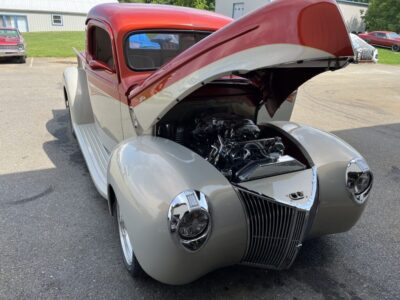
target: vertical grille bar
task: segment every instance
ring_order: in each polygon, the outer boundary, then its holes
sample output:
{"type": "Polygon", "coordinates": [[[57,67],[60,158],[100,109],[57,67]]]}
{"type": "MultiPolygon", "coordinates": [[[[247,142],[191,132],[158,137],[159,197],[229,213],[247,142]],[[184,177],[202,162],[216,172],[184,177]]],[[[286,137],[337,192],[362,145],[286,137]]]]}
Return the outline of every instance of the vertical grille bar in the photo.
{"type": "Polygon", "coordinates": [[[238,193],[244,205],[248,221],[248,246],[245,254],[241,262],[245,264],[264,266],[275,269],[281,269],[288,268],[294,260],[298,252],[301,245],[301,240],[307,218],[307,212],[275,201],[267,197],[261,196],[242,189],[238,189],[238,193]]]}

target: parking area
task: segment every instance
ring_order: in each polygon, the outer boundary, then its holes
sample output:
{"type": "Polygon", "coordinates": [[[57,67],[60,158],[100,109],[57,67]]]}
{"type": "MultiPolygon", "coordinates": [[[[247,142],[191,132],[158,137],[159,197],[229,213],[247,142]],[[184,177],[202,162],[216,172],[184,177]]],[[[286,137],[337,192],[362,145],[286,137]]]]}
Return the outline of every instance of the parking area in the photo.
{"type": "Polygon", "coordinates": [[[0,63],[0,299],[67,299],[71,298],[114,299],[199,299],[203,298],[274,299],[400,299],[400,67],[364,64],[350,66],[343,70],[318,76],[301,88],[292,121],[308,124],[334,133],[358,149],[367,159],[375,175],[374,189],[365,212],[358,224],[349,232],[305,242],[298,259],[290,270],[280,272],[236,266],[216,271],[187,286],[166,286],[148,278],[133,280],[125,270],[120,256],[119,241],[105,201],[97,192],[92,182],[77,143],[69,133],[68,120],[62,97],[62,70],[73,64],[75,60],[63,59],[29,58],[26,64],[0,63]]]}

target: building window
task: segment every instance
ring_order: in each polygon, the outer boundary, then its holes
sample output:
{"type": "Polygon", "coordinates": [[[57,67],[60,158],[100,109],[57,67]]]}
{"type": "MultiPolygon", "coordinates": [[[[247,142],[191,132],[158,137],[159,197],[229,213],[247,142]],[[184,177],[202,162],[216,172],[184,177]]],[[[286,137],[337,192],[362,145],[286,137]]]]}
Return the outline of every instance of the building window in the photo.
{"type": "Polygon", "coordinates": [[[233,19],[237,19],[244,15],[244,3],[242,2],[238,3],[233,3],[233,11],[232,15],[233,19]]]}
{"type": "Polygon", "coordinates": [[[352,3],[366,5],[366,7],[369,3],[369,0],[337,0],[337,2],[342,3],[350,3],[350,4],[352,3]]]}
{"type": "Polygon", "coordinates": [[[55,26],[63,26],[63,20],[61,15],[57,15],[53,14],[51,15],[52,21],[52,25],[55,26]]]}

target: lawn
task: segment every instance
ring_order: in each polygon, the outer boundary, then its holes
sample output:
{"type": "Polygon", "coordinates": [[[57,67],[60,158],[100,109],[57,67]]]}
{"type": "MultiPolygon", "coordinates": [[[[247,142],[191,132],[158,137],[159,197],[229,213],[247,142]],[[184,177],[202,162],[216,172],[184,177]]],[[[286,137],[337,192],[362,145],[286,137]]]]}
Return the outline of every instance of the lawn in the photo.
{"type": "Polygon", "coordinates": [[[386,64],[396,65],[400,64],[400,52],[394,52],[388,49],[386,49],[378,48],[378,55],[379,63],[386,64]]]}
{"type": "Polygon", "coordinates": [[[27,45],[28,56],[33,57],[70,57],[74,56],[73,47],[79,50],[83,50],[85,47],[85,32],[32,32],[30,33],[24,33],[23,36],[27,45]]]}
{"type": "MultiPolygon", "coordinates": [[[[85,46],[85,32],[34,32],[30,33],[24,33],[23,35],[27,44],[28,57],[70,57],[74,56],[73,47],[79,50],[83,50],[85,46]]],[[[379,48],[379,63],[386,64],[400,64],[400,52],[396,52],[386,49],[379,48]]]]}

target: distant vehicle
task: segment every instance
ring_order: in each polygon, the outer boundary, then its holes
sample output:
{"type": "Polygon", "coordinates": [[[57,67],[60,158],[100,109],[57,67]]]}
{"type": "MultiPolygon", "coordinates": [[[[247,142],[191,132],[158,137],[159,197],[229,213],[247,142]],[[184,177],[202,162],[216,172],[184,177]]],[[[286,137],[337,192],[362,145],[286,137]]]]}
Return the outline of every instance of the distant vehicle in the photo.
{"type": "Polygon", "coordinates": [[[354,60],[355,63],[364,62],[372,62],[377,63],[378,61],[378,50],[356,35],[350,32],[350,36],[353,47],[355,53],[354,60]]]}
{"type": "Polygon", "coordinates": [[[17,58],[19,63],[26,63],[26,56],[24,40],[18,29],[14,28],[0,28],[0,58],[5,57],[13,58],[17,58]]]}
{"type": "Polygon", "coordinates": [[[388,48],[391,48],[392,50],[397,52],[400,51],[400,35],[394,32],[384,31],[376,31],[367,33],[357,35],[368,43],[372,45],[388,48]]]}

